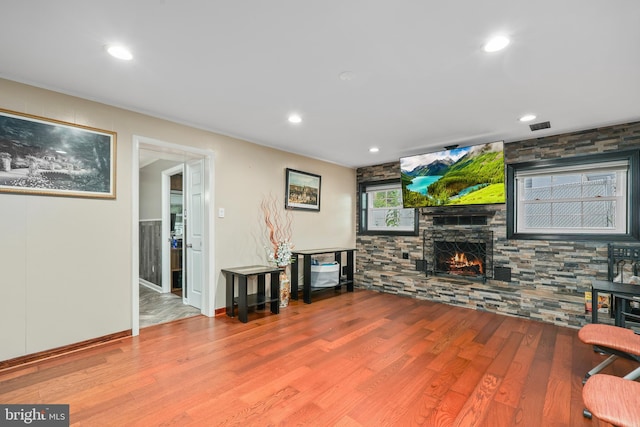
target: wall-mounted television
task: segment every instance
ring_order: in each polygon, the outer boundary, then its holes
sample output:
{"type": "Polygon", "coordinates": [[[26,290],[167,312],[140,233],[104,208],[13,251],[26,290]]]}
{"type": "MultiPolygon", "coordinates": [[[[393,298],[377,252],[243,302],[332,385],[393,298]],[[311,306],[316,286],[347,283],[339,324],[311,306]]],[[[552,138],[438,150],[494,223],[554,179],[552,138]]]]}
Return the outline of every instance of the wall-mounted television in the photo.
{"type": "Polygon", "coordinates": [[[433,206],[454,206],[481,205],[505,203],[506,199],[503,147],[503,141],[488,143],[452,149],[400,158],[403,204],[404,208],[419,208],[433,206]]]}

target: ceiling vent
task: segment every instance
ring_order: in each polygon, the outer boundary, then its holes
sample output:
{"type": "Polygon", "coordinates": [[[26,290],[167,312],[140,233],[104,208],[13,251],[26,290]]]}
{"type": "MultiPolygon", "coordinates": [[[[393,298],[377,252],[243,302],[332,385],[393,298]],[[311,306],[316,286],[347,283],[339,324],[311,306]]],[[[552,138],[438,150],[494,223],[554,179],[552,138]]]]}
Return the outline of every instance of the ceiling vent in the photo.
{"type": "Polygon", "coordinates": [[[546,129],[550,128],[550,122],[548,121],[544,122],[542,122],[534,124],[529,125],[531,130],[531,131],[535,131],[539,130],[546,129]]]}

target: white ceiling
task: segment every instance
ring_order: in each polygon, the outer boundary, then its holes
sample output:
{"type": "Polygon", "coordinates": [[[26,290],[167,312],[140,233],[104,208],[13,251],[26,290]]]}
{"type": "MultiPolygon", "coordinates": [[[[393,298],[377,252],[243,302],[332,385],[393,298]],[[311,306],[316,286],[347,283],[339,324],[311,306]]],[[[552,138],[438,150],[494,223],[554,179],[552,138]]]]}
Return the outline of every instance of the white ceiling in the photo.
{"type": "Polygon", "coordinates": [[[498,140],[505,142],[640,120],[640,0],[468,0],[446,1],[416,0],[227,0],[2,0],[0,19],[0,77],[79,96],[350,167],[379,164],[453,144],[467,145],[498,140]],[[513,42],[503,51],[487,55],[480,47],[492,34],[507,34],[513,42]],[[127,63],[108,57],[103,46],[116,42],[130,46],[135,57],[127,63]],[[517,118],[526,113],[537,114],[536,122],[551,121],[551,129],[533,132],[517,118]],[[300,113],[304,122],[295,126],[286,121],[290,112],[300,113]],[[351,80],[340,80],[339,75],[348,70],[356,76],[351,80]],[[372,145],[381,148],[377,155],[367,152],[372,145]]]}

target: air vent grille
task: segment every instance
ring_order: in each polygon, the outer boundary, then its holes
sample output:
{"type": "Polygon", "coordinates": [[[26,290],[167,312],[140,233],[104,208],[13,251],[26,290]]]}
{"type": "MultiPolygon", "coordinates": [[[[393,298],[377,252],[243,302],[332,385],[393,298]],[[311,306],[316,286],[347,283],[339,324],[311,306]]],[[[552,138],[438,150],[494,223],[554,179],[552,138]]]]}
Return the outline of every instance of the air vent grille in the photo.
{"type": "Polygon", "coordinates": [[[531,131],[535,131],[539,130],[546,129],[550,128],[550,122],[548,121],[544,122],[542,122],[534,124],[529,125],[531,130],[531,131]]]}
{"type": "Polygon", "coordinates": [[[433,216],[433,224],[436,225],[487,225],[487,216],[481,215],[472,215],[466,216],[449,215],[445,216],[433,216]]]}

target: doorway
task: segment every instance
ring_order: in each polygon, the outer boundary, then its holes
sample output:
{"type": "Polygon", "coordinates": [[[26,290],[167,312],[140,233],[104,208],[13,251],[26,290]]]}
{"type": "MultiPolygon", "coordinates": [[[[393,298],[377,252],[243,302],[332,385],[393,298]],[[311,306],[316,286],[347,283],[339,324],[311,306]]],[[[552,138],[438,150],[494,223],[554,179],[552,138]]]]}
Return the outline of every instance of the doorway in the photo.
{"type": "Polygon", "coordinates": [[[183,299],[187,305],[185,289],[185,246],[183,245],[185,228],[184,211],[184,197],[185,193],[184,182],[184,162],[161,171],[162,211],[162,234],[161,238],[162,266],[162,293],[171,292],[183,299]]]}
{"type": "MultiPolygon", "coordinates": [[[[212,202],[211,191],[213,187],[213,156],[211,152],[140,137],[134,137],[134,180],[132,193],[134,201],[134,224],[138,224],[138,233],[133,233],[134,238],[132,291],[133,303],[132,330],[135,335],[139,333],[141,310],[141,298],[147,299],[148,293],[139,293],[139,282],[162,297],[161,304],[163,310],[171,305],[166,301],[167,297],[177,298],[182,305],[197,307],[197,312],[209,316],[213,315],[215,289],[211,281],[213,265],[201,261],[210,258],[213,246],[213,223],[208,220],[212,202]],[[142,249],[149,237],[143,232],[155,225],[155,249],[147,251],[142,249]],[[155,269],[155,282],[150,280],[145,283],[142,278],[145,273],[155,269]],[[154,202],[162,205],[156,208],[154,202]]],[[[168,312],[169,321],[173,314],[168,312]]],[[[146,317],[143,324],[148,324],[146,317]]]]}
{"type": "Polygon", "coordinates": [[[170,192],[169,196],[170,202],[170,234],[171,238],[170,275],[170,288],[172,293],[183,299],[184,279],[183,269],[184,263],[184,248],[182,243],[184,234],[184,219],[183,221],[184,205],[183,176],[182,170],[178,173],[170,176],[170,192]]]}
{"type": "Polygon", "coordinates": [[[161,241],[163,265],[162,272],[162,291],[175,293],[181,296],[184,303],[202,309],[203,273],[205,266],[203,255],[204,221],[205,217],[204,208],[205,187],[203,181],[204,159],[191,155],[181,163],[168,169],[162,171],[162,237],[161,241]]]}

